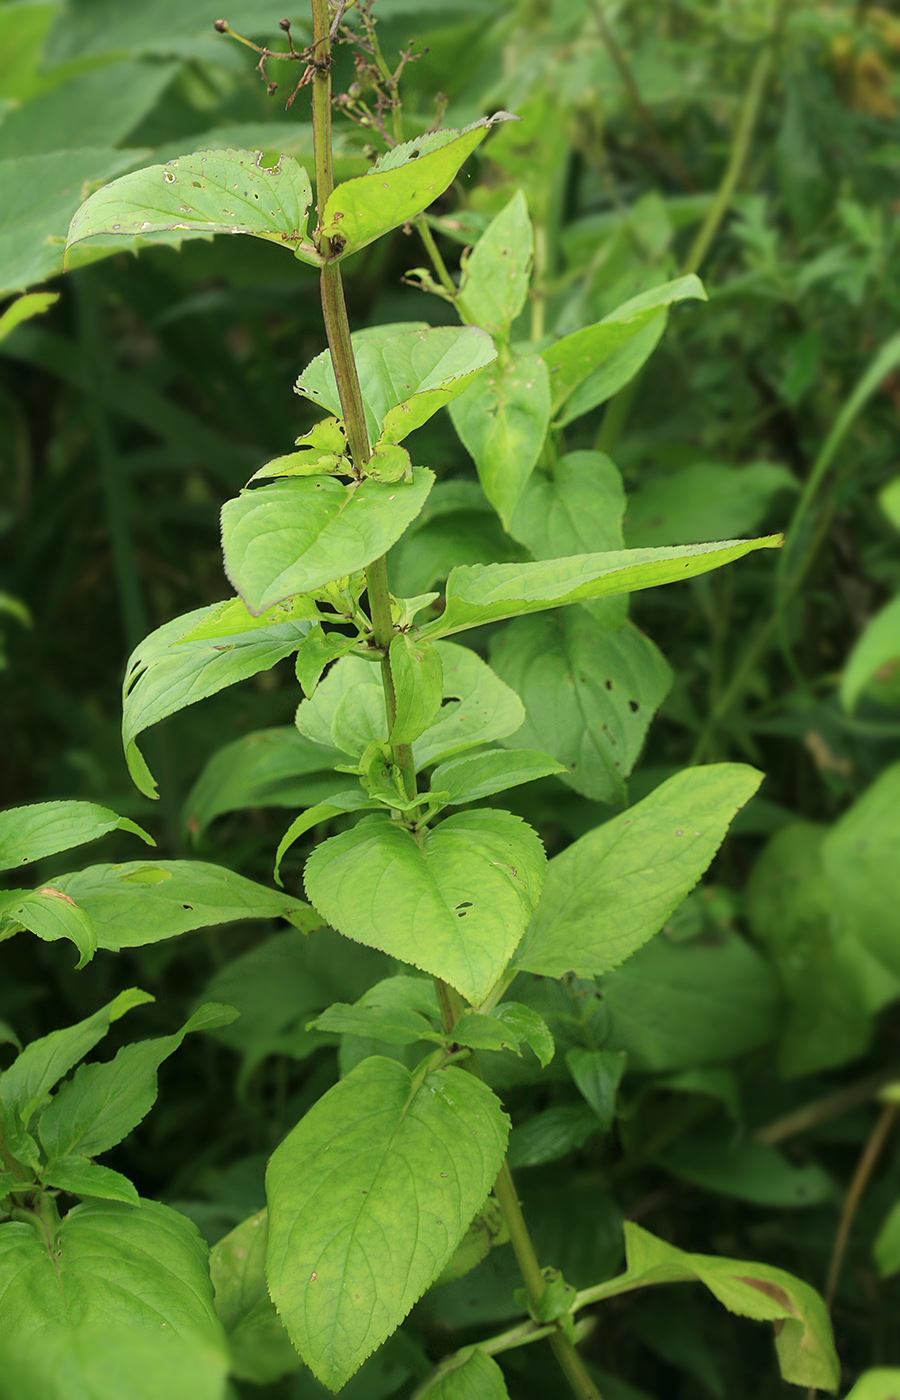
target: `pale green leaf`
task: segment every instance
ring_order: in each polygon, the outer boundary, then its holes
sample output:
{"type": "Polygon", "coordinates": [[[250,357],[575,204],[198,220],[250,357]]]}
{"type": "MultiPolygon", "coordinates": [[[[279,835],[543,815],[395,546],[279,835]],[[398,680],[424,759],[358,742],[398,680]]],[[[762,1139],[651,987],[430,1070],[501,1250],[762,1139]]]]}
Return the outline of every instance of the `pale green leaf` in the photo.
{"type": "Polygon", "coordinates": [[[683,770],[620,816],[580,838],[550,862],[541,900],[516,964],[522,969],[557,978],[572,970],[579,976],[594,976],[619,965],[652,937],[694,886],[715,855],[733,817],[759,787],[761,774],[742,764],[721,764],[683,770]]]}
{"type": "Polygon", "coordinates": [[[325,748],[308,740],[293,726],[281,726],[250,733],[218,750],[205,766],[185,802],[185,826],[192,835],[199,835],[221,814],[238,809],[262,807],[307,807],[324,800],[347,785],[344,777],[326,771],[343,758],[330,744],[325,748]]]}
{"type": "Polygon", "coordinates": [[[416,1394],[416,1400],[509,1400],[509,1395],[501,1369],[491,1357],[476,1347],[462,1358],[458,1358],[443,1368],[434,1380],[416,1394]]]}
{"type": "Polygon", "coordinates": [[[900,974],[900,948],[897,937],[897,911],[900,906],[900,865],[896,858],[900,836],[900,763],[895,763],[883,771],[867,790],[827,833],[822,850],[824,869],[837,893],[840,906],[857,928],[864,947],[894,974],[900,974]]]}
{"type": "Polygon", "coordinates": [[[290,825],[278,844],[273,875],[276,882],[281,886],[280,869],[284,856],[293,844],[303,835],[314,827],[333,818],[351,811],[361,810],[376,805],[367,800],[365,791],[358,789],[336,794],[330,801],[313,805],[297,817],[290,825]]]}
{"type": "Polygon", "coordinates": [[[558,412],[580,390],[559,419],[563,424],[605,401],[634,376],[655,347],[665,328],[668,305],[686,298],[707,299],[701,282],[694,274],[690,274],[649,290],[624,303],[600,322],[564,337],[542,353],[549,370],[553,412],[558,412]]]}
{"type": "Polygon", "coordinates": [[[434,721],[441,709],[443,693],[443,681],[441,659],[438,649],[429,643],[413,639],[406,633],[396,633],[390,644],[389,659],[396,700],[396,716],[388,738],[392,745],[410,744],[424,733],[434,721]]]}
{"type": "MultiPolygon", "coordinates": [[[[367,430],[371,443],[398,444],[446,404],[464,392],[481,370],[497,357],[491,337],[477,327],[429,327],[425,324],[405,322],[358,331],[351,336],[366,418],[367,430]]],[[[296,392],[333,414],[343,413],[330,354],[327,350],[315,358],[296,381],[296,392]]]]}
{"type": "Polygon", "coordinates": [[[890,1210],[879,1231],[873,1246],[873,1257],[881,1277],[889,1277],[900,1271],[900,1200],[890,1210]]]}
{"type": "Polygon", "coordinates": [[[508,1242],[509,1236],[499,1203],[494,1196],[490,1196],[474,1218],[451,1258],[433,1285],[437,1287],[463,1277],[485,1259],[494,1246],[508,1242]]]}
{"type": "Polygon", "coordinates": [[[469,320],[492,333],[506,334],[512,322],[523,308],[527,296],[533,256],[534,237],[525,194],[519,189],[511,200],[492,221],[463,265],[459,294],[469,320]]]}
{"type": "Polygon", "coordinates": [[[37,315],[41,315],[59,300],[59,293],[40,292],[27,294],[19,297],[4,309],[0,317],[0,342],[9,335],[21,324],[37,315]]]}
{"type": "Polygon", "coordinates": [[[483,490],[507,529],[519,498],[541,454],[550,420],[550,391],[547,367],[540,355],[513,350],[502,365],[498,363],[488,370],[451,405],[450,414],[456,431],[475,463],[483,490]]]}
{"type": "Polygon", "coordinates": [[[672,673],[660,650],[630,622],[617,629],[600,623],[583,605],[557,612],[514,620],[495,640],[490,659],[500,675],[522,699],[526,714],[525,724],[506,743],[528,749],[541,745],[564,766],[563,780],[585,797],[619,806],[627,799],[626,781],[639,757],[651,720],[671,687],[672,673]]]}
{"type": "MultiPolygon", "coordinates": [[[[167,1322],[159,1323],[151,1312],[145,1325],[138,1327],[99,1320],[69,1328],[61,1323],[49,1325],[26,1337],[0,1336],[0,1400],[124,1400],[210,1400],[226,1400],[227,1355],[221,1341],[213,1343],[204,1335],[186,1331],[176,1333],[167,1322]]],[[[127,1272],[131,1262],[127,1257],[122,1266],[127,1272]]]]}
{"type": "Polygon", "coordinates": [[[196,610],[163,625],[142,641],[129,658],[123,683],[122,741],[131,776],[141,791],[148,797],[156,797],[156,784],[135,742],[138,735],[150,726],[181,709],[272,666],[296,649],[310,627],[309,622],[288,620],[259,628],[251,626],[226,638],[184,641],[185,634],[202,623],[217,620],[222,604],[196,610]]]}
{"type": "Polygon", "coordinates": [[[465,1011],[454,1024],[452,1036],[454,1042],[478,1050],[499,1051],[507,1048],[519,1053],[523,1041],[532,1049],[544,1068],[554,1056],[554,1042],[546,1024],[534,1009],[512,1002],[505,1002],[486,1014],[473,1011],[465,1011]]]}
{"type": "Polygon", "coordinates": [[[113,950],[144,945],[173,937],[185,932],[244,919],[295,918],[304,914],[305,904],[238,875],[226,868],[198,861],[175,861],[94,866],[73,874],[57,877],[50,886],[74,899],[88,913],[96,929],[99,947],[113,950]]]}
{"type": "Polygon", "coordinates": [[[495,123],[509,120],[509,114],[502,112],[473,123],[440,146],[390,169],[383,166],[338,186],[329,197],[322,218],[322,237],[333,241],[334,251],[345,256],[365,246],[386,232],[415,218],[443,194],[469,155],[481,142],[495,123]]]}
{"type": "Polygon", "coordinates": [[[380,816],[366,818],[351,830],[318,844],[306,864],[305,881],[308,897],[322,916],[345,936],[388,953],[450,983],[474,1004],[484,999],[503,971],[530,917],[540,892],[545,862],[543,847],[532,829],[511,814],[483,809],[453,815],[420,838],[380,816]]]}
{"type": "Polygon", "coordinates": [[[0,891],[0,936],[5,938],[21,930],[27,930],[42,940],[50,942],[65,939],[71,941],[80,953],[77,968],[83,967],[93,956],[98,946],[97,935],[89,914],[71,898],[48,886],[36,891],[18,890],[0,891]]]}
{"type": "Polygon", "coordinates": [[[300,1368],[302,1363],[278,1317],[266,1284],[265,1263],[268,1240],[267,1212],[263,1210],[240,1223],[213,1247],[210,1253],[210,1273],[215,1292],[215,1309],[227,1333],[233,1375],[259,1385],[268,1384],[300,1368]]]}
{"type": "Polygon", "coordinates": [[[258,614],[292,595],[318,589],[340,577],[357,572],[386,552],[420,511],[435,478],[431,470],[416,467],[413,482],[381,482],[369,479],[345,485],[329,475],[295,478],[288,483],[248,490],[225,504],[222,510],[222,538],[226,573],[252,614],[258,614]]]}
{"type": "Polygon", "coordinates": [[[324,670],[334,661],[351,652],[357,646],[357,639],[338,632],[325,632],[321,625],[315,624],[298,647],[295,664],[297,678],[307,699],[312,698],[324,670]]]}
{"type": "Polygon", "coordinates": [[[793,1384],[836,1392],[841,1373],[832,1338],[831,1327],[822,1299],[810,1286],[783,1270],[766,1265],[713,1256],[686,1253],[649,1234],[635,1223],[624,1222],[627,1257],[627,1273],[580,1295],[583,1301],[605,1298],[651,1285],[678,1282],[701,1282],[728,1310],[740,1316],[775,1323],[775,1345],[782,1377],[793,1384]]]}
{"type": "Polygon", "coordinates": [[[137,835],[149,845],[156,845],[151,836],[129,819],[121,817],[108,809],[93,803],[76,801],[59,801],[42,803],[11,809],[0,813],[0,870],[12,869],[38,860],[45,856],[93,841],[114,830],[121,829],[137,835]]]}
{"type": "Polygon", "coordinates": [[[309,263],[321,261],[308,236],[308,210],[312,195],[308,173],[289,156],[282,156],[274,167],[261,166],[261,154],[221,149],[182,157],[163,165],[151,166],[124,176],[94,193],[71,219],[67,247],[97,235],[137,235],[144,239],[165,232],[250,234],[284,246],[309,263]]]}
{"type": "Polygon", "coordinates": [[[503,1002],[491,1010],[490,1014],[502,1023],[507,1030],[521,1036],[533,1051],[542,1068],[547,1068],[556,1053],[554,1039],[545,1021],[533,1008],[514,1002],[503,1002]]]}
{"type": "MultiPolygon", "coordinates": [[[[313,599],[302,595],[294,595],[259,614],[250,613],[241,598],[237,597],[213,606],[210,612],[178,638],[176,645],[203,640],[216,640],[226,642],[244,638],[246,634],[264,632],[268,635],[285,635],[271,630],[305,622],[317,625],[321,615],[313,599]]],[[[306,640],[309,634],[305,629],[300,629],[301,640],[306,640]]]]}
{"type": "Polygon", "coordinates": [[[617,1091],[626,1067],[627,1057],[624,1052],[573,1048],[566,1053],[566,1062],[575,1084],[600,1121],[601,1131],[609,1132],[615,1117],[617,1091]]]}
{"type": "Polygon", "coordinates": [[[869,620],[850,653],[841,678],[840,691],[841,702],[847,712],[853,710],[861,694],[874,683],[894,681],[893,691],[897,691],[897,673],[900,668],[900,595],[886,605],[869,620]]]}
{"type": "Polygon", "coordinates": [[[102,1039],[111,1025],[133,1007],[152,1001],[153,997],[135,987],[122,992],[101,1010],[75,1025],[53,1032],[29,1044],[0,1078],[0,1104],[15,1109],[21,1122],[26,1126],[37,1107],[58,1081],[102,1039]]]}
{"type": "Polygon", "coordinates": [[[900,1395],[900,1368],[874,1368],[864,1372],[847,1395],[846,1400],[897,1400],[900,1395]]]}
{"type": "Polygon", "coordinates": [[[60,1158],[53,1158],[41,1169],[40,1176],[44,1185],[61,1190],[73,1195],[96,1199],[120,1201],[138,1205],[140,1199],[137,1191],[130,1180],[120,1173],[92,1162],[85,1156],[74,1155],[60,1158]]]}
{"type": "Polygon", "coordinates": [[[782,537],[777,535],[749,541],[728,541],[666,549],[624,551],[521,564],[472,565],[452,569],[448,579],[444,614],[421,629],[420,635],[432,639],[510,617],[542,611],[558,606],[651,587],[694,577],[733,561],[760,548],[778,548],[782,537]]]}
{"type": "Polygon", "coordinates": [[[541,752],[524,749],[509,750],[490,749],[483,752],[452,758],[440,764],[432,773],[431,790],[445,794],[443,800],[446,805],[461,805],[537,779],[564,771],[563,765],[541,752]]]}
{"type": "Polygon", "coordinates": [[[895,528],[900,530],[900,474],[889,480],[879,493],[878,498],[879,504],[886,517],[895,528]]]}
{"type": "Polygon", "coordinates": [[[443,1269],[489,1191],[503,1160],[509,1126],[496,1097],[477,1078],[453,1067],[428,1075],[419,1083],[396,1061],[369,1057],[316,1103],[273,1155],[268,1172],[269,1228],[268,1285],[290,1336],[312,1370],[325,1385],[338,1390],[399,1323],[443,1269]]]}
{"type": "Polygon", "coordinates": [[[341,1034],[350,1034],[395,1045],[406,1045],[424,1041],[444,1043],[448,1037],[435,1028],[440,1021],[440,1009],[433,983],[427,979],[398,975],[382,981],[368,991],[355,1004],[337,1003],[326,1009],[311,1025],[320,1031],[341,1034]]]}
{"type": "Polygon", "coordinates": [[[112,1061],[79,1066],[71,1081],[62,1086],[41,1116],[38,1135],[50,1159],[67,1158],[74,1153],[87,1158],[105,1153],[125,1138],[152,1108],[157,1096],[157,1072],[161,1064],[180,1047],[186,1035],[192,1032],[217,1029],[235,1020],[238,1013],[229,1007],[207,1004],[197,1010],[177,1033],[122,1047],[112,1061]]]}

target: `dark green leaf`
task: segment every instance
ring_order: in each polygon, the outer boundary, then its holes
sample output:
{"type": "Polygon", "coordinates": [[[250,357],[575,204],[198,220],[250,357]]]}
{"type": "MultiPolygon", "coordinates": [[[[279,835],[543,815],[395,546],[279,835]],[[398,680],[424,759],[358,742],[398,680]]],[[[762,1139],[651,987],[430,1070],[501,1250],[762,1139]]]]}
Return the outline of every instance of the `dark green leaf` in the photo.
{"type": "Polygon", "coordinates": [[[737,467],[701,462],[657,475],[629,495],[626,534],[629,546],[642,548],[666,545],[694,544],[710,538],[743,536],[757,529],[767,514],[771,501],[779,492],[797,490],[796,480],[787,468],[776,464],[760,462],[737,467]]]}
{"type": "Polygon", "coordinates": [[[325,748],[308,740],[293,726],[283,726],[248,734],[219,750],[207,763],[185,802],[185,825],[192,835],[199,835],[221,814],[238,809],[258,807],[307,807],[325,799],[346,786],[346,778],[326,772],[344,756],[330,745],[325,748]]]}
{"type": "Polygon", "coordinates": [[[19,106],[6,116],[0,129],[0,160],[85,148],[106,148],[118,145],[151,110],[178,70],[178,64],[121,61],[73,76],[19,106]]]}
{"type": "Polygon", "coordinates": [[[575,1084],[600,1121],[601,1131],[609,1132],[615,1117],[617,1091],[626,1067],[627,1057],[623,1052],[603,1050],[571,1049],[566,1053],[566,1062],[575,1084]]]}

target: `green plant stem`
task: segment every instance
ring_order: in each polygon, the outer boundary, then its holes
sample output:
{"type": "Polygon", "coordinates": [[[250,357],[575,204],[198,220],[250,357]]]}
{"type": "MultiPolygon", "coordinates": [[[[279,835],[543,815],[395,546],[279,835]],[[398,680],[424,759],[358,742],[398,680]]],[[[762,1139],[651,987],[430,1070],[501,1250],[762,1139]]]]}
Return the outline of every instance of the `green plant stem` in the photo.
{"type": "MultiPolygon", "coordinates": [[[[494,1188],[510,1237],[511,1243],[532,1306],[536,1311],[547,1286],[523,1216],[508,1162],[504,1161],[494,1188]]],[[[600,1395],[573,1344],[558,1327],[546,1334],[558,1363],[568,1381],[573,1394],[580,1400],[601,1400],[600,1395]]]]}

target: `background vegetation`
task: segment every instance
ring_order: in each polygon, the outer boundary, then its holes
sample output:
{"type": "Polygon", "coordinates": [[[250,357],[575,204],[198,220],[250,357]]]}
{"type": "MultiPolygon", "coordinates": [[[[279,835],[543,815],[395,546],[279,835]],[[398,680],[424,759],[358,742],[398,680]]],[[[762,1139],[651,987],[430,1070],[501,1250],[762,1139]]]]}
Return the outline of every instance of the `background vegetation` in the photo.
{"type": "MultiPolygon", "coordinates": [[[[515,1124],[510,1158],[544,1250],[578,1287],[619,1269],[623,1214],[686,1249],[767,1259],[830,1291],[847,1386],[869,1366],[899,1365],[900,1150],[881,1091],[899,1079],[900,869],[900,479],[897,475],[900,95],[900,19],[874,5],[708,0],[623,5],[376,0],[381,46],[392,58],[414,41],[401,83],[408,134],[507,108],[523,119],[493,135],[428,219],[449,269],[520,186],[537,228],[535,291],[520,336],[573,330],[683,270],[699,270],[711,300],[679,306],[646,369],[605,406],[573,422],[568,450],[597,446],[613,455],[627,485],[626,544],[672,544],[787,530],[787,547],[695,581],[634,596],[630,615],[665,655],[664,698],[643,739],[652,701],[628,730],[627,799],[607,734],[559,730],[560,750],[591,753],[565,784],[548,778],[513,795],[552,853],[686,764],[741,758],[767,774],[704,883],[650,945],[601,985],[533,983],[529,993],[565,1048],[607,1048],[627,1054],[614,1125],[577,1093],[560,1055],[546,1072],[511,1061],[494,1067],[515,1124]],[[835,875],[839,850],[852,852],[856,880],[835,875]]],[[[221,502],[314,421],[289,385],[323,344],[316,274],[253,239],[221,239],[105,257],[62,278],[62,238],[85,189],[125,170],[218,145],[286,152],[313,164],[307,94],[285,109],[296,75],[269,67],[270,96],[249,52],[212,31],[220,3],[0,2],[0,297],[44,285],[59,299],[0,340],[1,805],[65,797],[91,799],[142,822],[169,857],[192,852],[267,883],[288,809],[319,800],[322,776],[256,779],[218,751],[251,731],[292,724],[297,688],[287,664],[165,722],[147,742],[162,799],[151,805],[130,784],[120,747],[121,679],[127,654],[156,625],[225,595],[216,523],[221,502]]],[[[231,1027],[189,1039],[161,1074],[160,1106],[111,1158],[148,1195],[179,1205],[213,1242],[263,1204],[263,1165],[285,1130],[365,1048],[305,1027],[332,1000],[352,1000],[384,972],[380,954],[248,923],[94,961],[75,974],[69,946],[19,938],[3,945],[0,1023],[25,1041],[90,1013],[129,980],[158,994],[141,1013],[147,1033],[168,1033],[201,998],[233,1003],[243,1014],[231,1027]]],[[[587,1349],[609,1400],[769,1397],[780,1392],[767,1338],[688,1290],[670,1290],[611,1307],[587,1349]]],[[[402,593],[424,592],[454,564],[519,558],[481,492],[468,455],[443,412],[421,431],[419,451],[445,484],[391,561],[402,593]]],[[[344,1392],[357,1400],[410,1394],[425,1362],[516,1315],[513,1265],[502,1248],[470,1275],[427,1296],[397,1336],[344,1392]]],[[[346,270],[352,324],[456,318],[423,284],[428,257],[416,233],[401,232],[357,256],[346,270]]],[[[531,662],[488,631],[475,642],[525,700],[533,747],[546,747],[552,712],[532,658],[555,656],[554,685],[598,687],[589,640],[553,632],[531,638],[531,662]]],[[[362,172],[382,144],[371,76],[343,51],[335,75],[349,119],[339,130],[338,177],[362,172]]],[[[524,1399],[554,1393],[551,1365],[532,1347],[511,1361],[510,1392],[524,1399]]],[[[273,44],[282,9],[241,3],[225,13],[236,31],[273,44]]],[[[302,1370],[253,1393],[300,1399],[325,1392],[302,1370]]],[[[302,843],[283,865],[287,890],[299,892],[302,843]]],[[[115,834],[94,858],[131,858],[128,838],[115,834]]]]}

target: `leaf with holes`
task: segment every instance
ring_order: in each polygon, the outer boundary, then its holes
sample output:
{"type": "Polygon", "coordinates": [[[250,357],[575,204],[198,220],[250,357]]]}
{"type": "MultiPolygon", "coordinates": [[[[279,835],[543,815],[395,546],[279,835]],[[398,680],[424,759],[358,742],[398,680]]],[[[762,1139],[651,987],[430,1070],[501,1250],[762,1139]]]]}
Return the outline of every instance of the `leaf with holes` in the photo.
{"type": "Polygon", "coordinates": [[[401,1063],[372,1056],[361,1063],[316,1103],[273,1154],[267,1174],[269,1213],[268,1283],[283,1323],[311,1371],[330,1389],[339,1390],[367,1357],[394,1330],[447,1263],[495,1180],[506,1146],[508,1122],[494,1094],[475,1077],[453,1067],[429,1074],[418,1083],[401,1063]]]}
{"type": "Polygon", "coordinates": [[[308,211],[312,196],[309,174],[291,156],[281,156],[275,166],[263,166],[261,153],[232,150],[200,152],[128,174],[95,192],[71,219],[66,249],[97,235],[139,236],[146,240],[156,234],[172,232],[248,234],[282,245],[304,261],[317,265],[322,261],[308,236],[308,211]]]}
{"type": "Polygon", "coordinates": [[[450,983],[475,1005],[483,1000],[501,975],[529,921],[540,892],[546,860],[539,837],[521,819],[504,812],[483,809],[453,815],[419,838],[380,815],[366,818],[353,828],[318,845],[306,863],[305,882],[308,897],[322,916],[348,938],[383,951],[450,983]]]}

